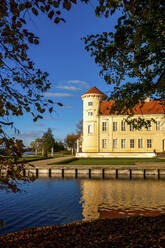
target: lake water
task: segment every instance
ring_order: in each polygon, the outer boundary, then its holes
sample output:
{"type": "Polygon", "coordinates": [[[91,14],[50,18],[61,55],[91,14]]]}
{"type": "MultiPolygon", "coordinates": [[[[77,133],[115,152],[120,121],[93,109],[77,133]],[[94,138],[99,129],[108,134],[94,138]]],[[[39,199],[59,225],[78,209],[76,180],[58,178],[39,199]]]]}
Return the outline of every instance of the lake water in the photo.
{"type": "Polygon", "coordinates": [[[134,215],[157,215],[161,213],[165,213],[165,180],[94,180],[90,179],[78,180],[57,180],[49,178],[45,179],[38,179],[32,183],[21,185],[22,191],[16,194],[11,193],[7,193],[0,191],[0,220],[3,219],[7,222],[5,228],[0,230],[0,234],[20,230],[25,228],[42,226],[47,225],[59,225],[76,221],[107,217],[122,217],[134,215]]]}

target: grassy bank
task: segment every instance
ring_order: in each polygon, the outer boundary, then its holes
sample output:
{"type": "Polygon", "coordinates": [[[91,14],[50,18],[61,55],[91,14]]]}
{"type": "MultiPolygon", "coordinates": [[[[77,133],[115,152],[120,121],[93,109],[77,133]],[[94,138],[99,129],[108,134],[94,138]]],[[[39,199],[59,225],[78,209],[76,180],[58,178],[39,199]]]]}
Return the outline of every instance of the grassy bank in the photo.
{"type": "Polygon", "coordinates": [[[145,248],[158,247],[162,248],[165,247],[165,215],[159,215],[161,216],[149,217],[139,216],[120,219],[100,219],[89,222],[84,222],[68,224],[63,226],[49,226],[37,228],[28,229],[18,232],[0,236],[0,247],[7,248],[16,248],[20,247],[25,248],[25,247],[34,248],[38,247],[61,248],[136,248],[145,248]]]}
{"type": "Polygon", "coordinates": [[[50,156],[50,155],[47,157],[45,157],[41,155],[25,155],[20,159],[20,163],[21,161],[30,162],[40,160],[50,159],[52,158],[56,158],[68,156],[68,155],[67,153],[63,153],[59,152],[60,153],[55,153],[55,154],[54,156],[50,156]]]}
{"type": "Polygon", "coordinates": [[[157,163],[162,162],[165,160],[158,158],[84,158],[80,159],[76,158],[74,158],[65,160],[55,163],[51,163],[50,165],[64,164],[75,165],[134,165],[138,162],[144,162],[148,163],[152,162],[157,163]]]}

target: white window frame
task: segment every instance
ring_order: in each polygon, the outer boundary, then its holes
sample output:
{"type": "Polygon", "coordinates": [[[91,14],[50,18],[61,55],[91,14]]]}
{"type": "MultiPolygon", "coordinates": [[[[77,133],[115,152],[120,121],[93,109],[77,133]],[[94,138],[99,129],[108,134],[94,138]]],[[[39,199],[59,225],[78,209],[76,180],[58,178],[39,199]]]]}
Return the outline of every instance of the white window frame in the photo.
{"type": "Polygon", "coordinates": [[[156,124],[156,130],[159,131],[161,130],[161,121],[157,121],[156,124]]]}
{"type": "Polygon", "coordinates": [[[152,139],[147,139],[147,148],[152,148],[152,139]]]}
{"type": "Polygon", "coordinates": [[[138,148],[143,148],[143,139],[138,139],[138,148]]]}
{"type": "Polygon", "coordinates": [[[126,139],[121,139],[121,147],[122,149],[126,148],[126,139]]]}
{"type": "Polygon", "coordinates": [[[88,134],[89,134],[93,133],[93,124],[88,124],[88,134]]]}
{"type": "Polygon", "coordinates": [[[107,139],[102,139],[102,148],[105,148],[103,149],[107,148],[107,139]]]}
{"type": "Polygon", "coordinates": [[[103,121],[105,122],[102,122],[102,130],[103,132],[107,131],[107,122],[103,121]]]}
{"type": "Polygon", "coordinates": [[[130,139],[130,148],[135,148],[135,140],[134,139],[130,139]]]}
{"type": "Polygon", "coordinates": [[[117,139],[113,139],[113,148],[117,148],[118,147],[118,143],[117,145],[118,141],[117,139]]]}
{"type": "Polygon", "coordinates": [[[126,123],[123,119],[121,122],[121,131],[126,131],[126,123]]]}
{"type": "Polygon", "coordinates": [[[117,122],[113,122],[113,131],[117,131],[117,122]]]}
{"type": "Polygon", "coordinates": [[[88,106],[93,106],[93,102],[88,102],[88,106]]]}

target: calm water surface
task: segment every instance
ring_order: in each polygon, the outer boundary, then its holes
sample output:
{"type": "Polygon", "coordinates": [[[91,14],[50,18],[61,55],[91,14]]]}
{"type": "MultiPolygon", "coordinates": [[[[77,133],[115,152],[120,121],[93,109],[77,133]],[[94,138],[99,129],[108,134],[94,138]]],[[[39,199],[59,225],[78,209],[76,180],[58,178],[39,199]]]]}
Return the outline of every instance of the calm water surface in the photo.
{"type": "Polygon", "coordinates": [[[0,220],[3,219],[7,222],[5,228],[0,230],[0,234],[20,230],[25,228],[42,226],[47,225],[59,225],[75,221],[92,219],[106,217],[121,217],[135,215],[156,215],[161,213],[165,213],[165,180],[93,180],[89,179],[81,180],[58,180],[47,178],[49,179],[38,179],[34,182],[22,186],[22,191],[16,194],[10,193],[6,194],[5,192],[0,191],[0,220]]]}

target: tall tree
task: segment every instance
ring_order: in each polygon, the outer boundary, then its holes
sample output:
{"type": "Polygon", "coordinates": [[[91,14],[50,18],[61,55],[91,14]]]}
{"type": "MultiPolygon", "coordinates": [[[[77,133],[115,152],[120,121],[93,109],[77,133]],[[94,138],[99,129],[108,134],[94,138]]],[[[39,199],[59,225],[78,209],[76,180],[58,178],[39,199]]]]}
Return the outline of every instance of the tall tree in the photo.
{"type": "Polygon", "coordinates": [[[81,135],[83,131],[83,120],[82,120],[78,122],[76,126],[76,133],[79,135],[81,135]]]}
{"type": "MultiPolygon", "coordinates": [[[[50,83],[48,79],[48,72],[43,72],[40,68],[36,68],[34,63],[30,58],[28,54],[29,48],[33,45],[35,46],[39,44],[39,38],[27,28],[27,21],[30,15],[38,16],[40,12],[43,13],[56,24],[64,20],[61,16],[61,9],[70,10],[71,6],[77,2],[75,1],[61,0],[57,1],[45,0],[21,0],[23,1],[15,0],[0,0],[0,119],[0,145],[4,147],[5,151],[8,156],[0,156],[0,169],[6,169],[7,173],[1,177],[0,175],[0,185],[3,187],[9,185],[10,189],[10,180],[14,179],[24,179],[22,175],[23,165],[21,170],[19,159],[22,155],[24,150],[23,143],[13,138],[9,138],[4,131],[5,126],[12,126],[14,122],[7,122],[8,116],[22,116],[26,112],[31,113],[35,122],[38,118],[42,118],[42,114],[47,110],[51,113],[53,110],[53,101],[49,100],[47,101],[43,100],[43,93],[47,91],[50,87],[50,83]],[[17,173],[13,170],[14,166],[18,165],[18,169],[17,173]],[[14,178],[12,175],[12,169],[15,176],[14,178]]],[[[60,107],[62,104],[57,102],[60,107]]]]}
{"type": "Polygon", "coordinates": [[[52,132],[50,128],[48,128],[47,132],[44,133],[42,137],[42,147],[44,150],[44,156],[47,157],[49,152],[51,151],[51,148],[55,146],[55,140],[53,136],[52,132]]]}
{"type": "Polygon", "coordinates": [[[143,103],[146,97],[165,99],[165,0],[110,0],[112,1],[101,0],[100,5],[96,9],[96,16],[103,14],[107,17],[110,15],[114,15],[118,10],[119,18],[114,32],[103,32],[102,34],[90,35],[85,38],[86,50],[90,52],[95,59],[95,61],[101,68],[100,73],[108,84],[114,85],[114,90],[109,98],[115,100],[115,104],[112,109],[112,112],[117,111],[122,114],[133,114],[132,108],[140,101],[143,103]]]}
{"type": "Polygon", "coordinates": [[[65,139],[65,141],[67,149],[72,150],[72,154],[73,153],[76,147],[76,142],[79,136],[79,135],[74,134],[72,133],[73,134],[68,134],[65,139]]]}

